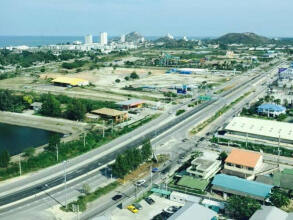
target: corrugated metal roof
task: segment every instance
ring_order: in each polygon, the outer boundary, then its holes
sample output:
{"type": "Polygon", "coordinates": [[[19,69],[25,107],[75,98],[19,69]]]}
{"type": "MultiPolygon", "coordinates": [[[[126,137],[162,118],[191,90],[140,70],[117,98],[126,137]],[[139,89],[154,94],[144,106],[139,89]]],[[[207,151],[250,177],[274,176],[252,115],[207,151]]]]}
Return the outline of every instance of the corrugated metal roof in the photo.
{"type": "Polygon", "coordinates": [[[106,108],[102,108],[100,109],[90,111],[92,112],[92,113],[105,115],[112,116],[112,117],[121,115],[126,114],[125,112],[116,110],[114,109],[106,108]]]}
{"type": "Polygon", "coordinates": [[[273,186],[257,182],[251,181],[237,177],[223,174],[219,174],[214,177],[214,178],[212,182],[213,185],[235,191],[241,192],[250,195],[265,198],[269,195],[273,186]]]}
{"type": "Polygon", "coordinates": [[[272,111],[279,112],[286,111],[286,108],[280,105],[273,104],[269,103],[265,103],[257,107],[258,111],[272,111]]]}
{"type": "Polygon", "coordinates": [[[52,82],[57,83],[69,84],[73,86],[75,86],[83,84],[87,84],[89,82],[86,80],[78,78],[64,77],[57,77],[56,79],[52,80],[52,82]]]}
{"type": "Polygon", "coordinates": [[[227,125],[225,129],[229,131],[233,131],[264,136],[276,138],[279,138],[279,134],[281,139],[285,139],[288,140],[293,141],[293,125],[292,123],[280,122],[276,121],[259,119],[244,117],[234,117],[231,122],[227,125]]]}
{"type": "Polygon", "coordinates": [[[115,104],[122,106],[129,106],[143,104],[144,102],[144,101],[136,99],[133,99],[129,100],[118,102],[115,104]]]}
{"type": "Polygon", "coordinates": [[[151,192],[158,193],[160,194],[169,196],[171,193],[171,191],[169,191],[161,189],[156,188],[152,188],[151,191],[151,192]]]}
{"type": "Polygon", "coordinates": [[[288,218],[288,213],[287,213],[284,211],[273,206],[262,206],[262,208],[254,213],[250,219],[251,220],[287,220],[288,218]]]}

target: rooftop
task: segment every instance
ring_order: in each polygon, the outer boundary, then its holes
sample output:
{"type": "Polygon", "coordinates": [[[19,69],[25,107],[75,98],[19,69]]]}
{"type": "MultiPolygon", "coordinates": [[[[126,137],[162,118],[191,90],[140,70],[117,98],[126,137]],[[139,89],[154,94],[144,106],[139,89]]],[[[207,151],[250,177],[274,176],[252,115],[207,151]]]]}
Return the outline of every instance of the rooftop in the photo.
{"type": "Polygon", "coordinates": [[[256,152],[243,150],[239,149],[232,149],[231,153],[228,156],[225,161],[226,163],[230,163],[238,165],[240,165],[248,167],[252,167],[254,168],[261,157],[261,154],[256,152]]]}
{"type": "Polygon", "coordinates": [[[238,192],[244,193],[244,194],[258,197],[265,198],[268,196],[273,186],[257,182],[251,181],[237,177],[223,174],[219,174],[214,177],[214,178],[212,182],[213,185],[222,188],[238,192]]]}
{"type": "Polygon", "coordinates": [[[91,113],[106,115],[114,117],[117,116],[121,115],[126,114],[125,112],[116,110],[115,109],[105,108],[100,108],[102,109],[92,110],[91,113]]]}
{"type": "Polygon", "coordinates": [[[252,134],[269,137],[278,138],[289,140],[293,141],[293,123],[280,122],[271,120],[267,120],[259,119],[244,117],[234,117],[231,122],[227,125],[225,129],[229,131],[232,131],[245,133],[252,134]]]}
{"type": "Polygon", "coordinates": [[[196,169],[199,170],[206,171],[210,167],[217,161],[212,161],[207,159],[201,158],[197,158],[195,159],[190,163],[193,165],[197,165],[196,169]]]}
{"type": "Polygon", "coordinates": [[[51,81],[55,83],[69,84],[73,86],[76,86],[84,83],[88,83],[88,81],[83,79],[78,78],[64,77],[58,77],[53,80],[51,81]]]}
{"type": "Polygon", "coordinates": [[[190,188],[197,189],[202,191],[205,190],[209,182],[209,181],[198,178],[196,178],[189,176],[183,176],[178,182],[177,184],[181,186],[184,186],[190,188]]]}
{"type": "Polygon", "coordinates": [[[273,206],[262,206],[260,210],[258,210],[251,216],[250,220],[290,220],[289,218],[289,214],[286,212],[280,209],[273,206]]]}
{"type": "Polygon", "coordinates": [[[218,215],[216,212],[197,203],[195,203],[187,202],[181,209],[176,212],[169,218],[167,219],[172,220],[178,220],[195,219],[195,215],[196,215],[196,219],[205,220],[210,220],[215,219],[218,215]]]}
{"type": "Polygon", "coordinates": [[[115,104],[122,106],[132,106],[142,104],[144,103],[144,101],[136,99],[131,99],[129,100],[118,102],[115,104]]]}
{"type": "Polygon", "coordinates": [[[268,103],[265,103],[257,107],[259,111],[260,110],[267,110],[272,111],[281,112],[286,110],[286,108],[280,105],[268,103]]]}

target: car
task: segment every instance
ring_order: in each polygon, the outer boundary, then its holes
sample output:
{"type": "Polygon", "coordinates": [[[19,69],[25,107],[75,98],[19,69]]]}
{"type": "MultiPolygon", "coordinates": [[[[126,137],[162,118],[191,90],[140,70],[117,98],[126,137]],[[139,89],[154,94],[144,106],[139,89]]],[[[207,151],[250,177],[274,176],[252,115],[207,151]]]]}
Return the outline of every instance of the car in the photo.
{"type": "Polygon", "coordinates": [[[151,205],[156,202],[152,199],[153,198],[147,197],[144,199],[149,205],[151,205]]]}
{"type": "Polygon", "coordinates": [[[122,195],[118,194],[114,196],[113,195],[112,200],[116,201],[122,198],[122,195]]]}
{"type": "Polygon", "coordinates": [[[202,141],[206,138],[202,137],[198,140],[201,141],[202,141]]]}
{"type": "Polygon", "coordinates": [[[137,213],[138,212],[138,208],[137,210],[133,205],[129,205],[128,207],[127,205],[127,209],[131,211],[133,213],[137,213]]]}
{"type": "Polygon", "coordinates": [[[189,139],[185,138],[181,140],[183,141],[181,142],[184,142],[189,141],[187,140],[189,139]]]}
{"type": "Polygon", "coordinates": [[[138,203],[133,203],[135,204],[132,204],[136,209],[141,210],[144,208],[138,203]]]}
{"type": "Polygon", "coordinates": [[[159,172],[159,169],[155,167],[156,168],[152,168],[152,172],[154,173],[159,172]]]}
{"type": "Polygon", "coordinates": [[[135,185],[138,186],[143,186],[144,185],[146,181],[143,179],[136,181],[135,185]]]}

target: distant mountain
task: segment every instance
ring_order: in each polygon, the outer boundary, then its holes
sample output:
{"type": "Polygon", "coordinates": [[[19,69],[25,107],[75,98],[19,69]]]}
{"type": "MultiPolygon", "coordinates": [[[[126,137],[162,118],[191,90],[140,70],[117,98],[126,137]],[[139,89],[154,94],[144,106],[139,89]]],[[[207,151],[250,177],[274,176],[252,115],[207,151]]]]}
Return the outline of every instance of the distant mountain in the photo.
{"type": "Polygon", "coordinates": [[[258,35],[254,33],[245,32],[247,33],[230,33],[226,34],[215,40],[214,41],[224,44],[249,44],[253,45],[258,44],[266,44],[274,42],[272,41],[274,40],[261,36],[258,35]]]}
{"type": "Polygon", "coordinates": [[[130,32],[132,33],[128,33],[125,37],[125,40],[128,42],[135,42],[140,41],[143,37],[140,33],[136,32],[130,32]]]}

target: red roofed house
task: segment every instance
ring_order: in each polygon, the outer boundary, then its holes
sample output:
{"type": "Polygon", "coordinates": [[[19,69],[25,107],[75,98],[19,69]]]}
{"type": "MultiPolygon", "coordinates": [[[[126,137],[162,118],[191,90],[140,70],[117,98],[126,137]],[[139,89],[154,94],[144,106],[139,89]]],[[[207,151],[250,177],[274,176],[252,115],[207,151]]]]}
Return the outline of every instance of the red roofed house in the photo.
{"type": "Polygon", "coordinates": [[[263,165],[263,157],[260,153],[256,152],[239,149],[232,149],[231,153],[228,156],[225,161],[223,173],[230,175],[236,176],[247,179],[251,180],[255,178],[255,174],[259,172],[262,169],[263,165]]]}

